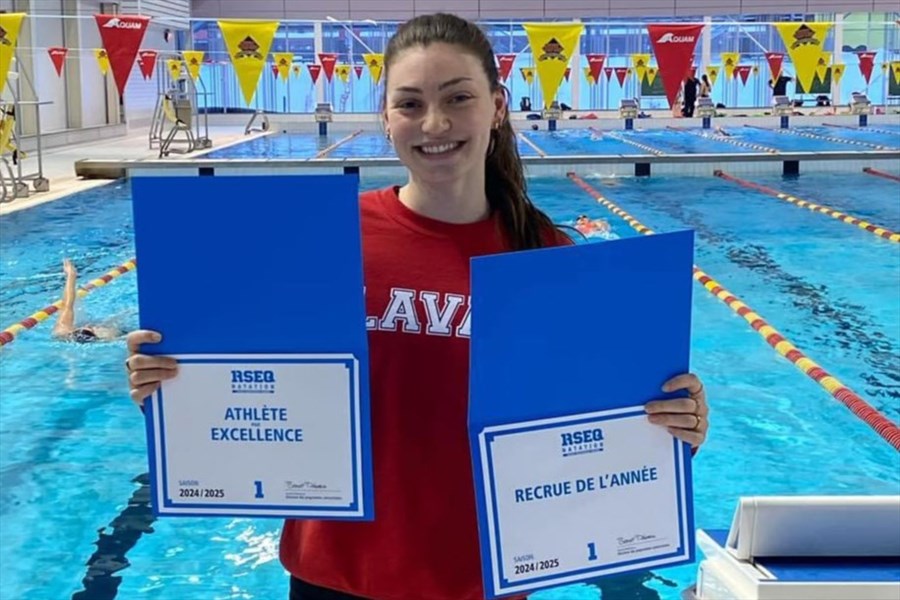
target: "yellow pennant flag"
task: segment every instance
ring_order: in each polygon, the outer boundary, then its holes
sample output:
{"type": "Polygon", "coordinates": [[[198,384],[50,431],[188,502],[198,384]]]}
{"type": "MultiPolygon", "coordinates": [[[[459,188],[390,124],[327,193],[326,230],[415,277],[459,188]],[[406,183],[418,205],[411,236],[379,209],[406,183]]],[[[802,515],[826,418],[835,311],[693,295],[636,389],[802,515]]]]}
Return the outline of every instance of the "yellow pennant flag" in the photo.
{"type": "Polygon", "coordinates": [[[99,48],[101,49],[94,49],[93,51],[99,67],[101,72],[104,76],[107,75],[110,65],[109,58],[107,53],[105,49],[99,48]]]}
{"type": "Polygon", "coordinates": [[[300,65],[293,65],[292,68],[292,72],[295,77],[300,77],[302,72],[302,69],[300,65]]]}
{"type": "Polygon", "coordinates": [[[26,14],[24,13],[7,13],[5,14],[0,14],[0,92],[2,92],[5,86],[12,59],[15,53],[18,37],[22,22],[26,14]]]}
{"type": "Polygon", "coordinates": [[[344,64],[338,64],[335,68],[335,73],[344,83],[348,83],[351,71],[350,65],[344,64]]]}
{"type": "Polygon", "coordinates": [[[520,70],[524,80],[529,84],[532,84],[534,80],[534,74],[535,70],[531,67],[524,67],[520,69],[520,70]]]}
{"type": "Polygon", "coordinates": [[[572,56],[577,51],[580,37],[583,30],[583,23],[524,23],[523,27],[526,32],[534,59],[536,71],[541,85],[544,107],[549,108],[554,100],[572,56]]]}
{"type": "Polygon", "coordinates": [[[890,64],[890,70],[893,76],[894,81],[898,84],[900,84],[900,61],[892,61],[890,64]]]}
{"type": "Polygon", "coordinates": [[[841,63],[833,64],[831,68],[832,72],[832,78],[835,83],[839,83],[844,73],[845,69],[845,64],[841,63]]]}
{"type": "Polygon", "coordinates": [[[655,67],[648,67],[646,72],[649,85],[652,86],[657,76],[658,69],[655,67]]]}
{"type": "Polygon", "coordinates": [[[384,55],[380,53],[367,53],[362,55],[369,70],[371,77],[375,84],[379,83],[383,72],[384,62],[384,55]]]}
{"type": "Polygon", "coordinates": [[[779,33],[793,63],[797,79],[803,89],[808,92],[811,88],[818,66],[825,38],[832,27],[832,23],[804,23],[791,22],[787,23],[776,23],[775,26],[779,33]]]}
{"type": "Polygon", "coordinates": [[[204,57],[204,51],[183,51],[182,54],[189,74],[194,81],[198,80],[200,74],[200,70],[204,57]]]}
{"type": "Polygon", "coordinates": [[[648,67],[649,67],[651,55],[649,54],[632,54],[631,59],[634,70],[637,74],[639,82],[642,82],[645,76],[648,67]]]}
{"type": "Polygon", "coordinates": [[[289,77],[293,60],[293,53],[289,52],[280,52],[278,53],[273,53],[274,62],[277,68],[279,75],[283,81],[287,81],[289,77]]]}
{"type": "Polygon", "coordinates": [[[830,66],[832,53],[830,52],[822,51],[817,63],[816,69],[816,73],[818,76],[820,81],[824,82],[826,77],[829,66],[830,66]]]}
{"type": "Polygon", "coordinates": [[[740,53],[736,52],[722,52],[721,56],[724,68],[724,72],[727,80],[733,79],[735,69],[738,65],[740,60],[740,53]]]}
{"type": "Polygon", "coordinates": [[[720,66],[708,66],[706,70],[711,85],[715,85],[717,79],[721,68],[720,66]]]}
{"type": "Polygon", "coordinates": [[[585,77],[589,84],[593,85],[597,83],[594,79],[592,72],[591,67],[588,66],[583,68],[584,73],[585,77]]]}
{"type": "Polygon", "coordinates": [[[168,59],[166,62],[167,66],[171,79],[175,80],[180,78],[181,74],[182,62],[181,60],[173,59],[168,59]]]}
{"type": "Polygon", "coordinates": [[[247,105],[251,103],[263,69],[276,31],[279,25],[279,21],[217,21],[224,38],[227,50],[231,58],[240,87],[247,105]]]}

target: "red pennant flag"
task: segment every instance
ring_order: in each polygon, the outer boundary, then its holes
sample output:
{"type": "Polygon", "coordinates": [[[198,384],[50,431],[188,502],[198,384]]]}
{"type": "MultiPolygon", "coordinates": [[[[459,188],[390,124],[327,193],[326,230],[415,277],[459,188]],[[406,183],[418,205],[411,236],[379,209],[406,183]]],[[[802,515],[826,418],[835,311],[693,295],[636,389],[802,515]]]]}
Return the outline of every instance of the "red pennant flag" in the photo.
{"type": "Polygon", "coordinates": [[[506,82],[508,79],[515,61],[517,54],[496,54],[499,67],[499,74],[501,81],[506,82]]]}
{"type": "Polygon", "coordinates": [[[765,56],[768,63],[773,81],[776,80],[781,73],[783,62],[785,56],[783,53],[773,52],[766,52],[765,56]]]}
{"type": "Polygon", "coordinates": [[[859,52],[857,53],[859,60],[859,69],[865,80],[867,85],[869,84],[873,69],[876,55],[876,52],[859,52]]]}
{"type": "Polygon", "coordinates": [[[103,45],[107,53],[120,96],[124,94],[124,90],[130,73],[134,65],[136,56],[150,20],[150,17],[127,15],[108,15],[96,14],[95,17],[103,45]]]}
{"type": "Polygon", "coordinates": [[[363,72],[363,66],[354,66],[354,71],[356,72],[358,80],[359,78],[360,80],[363,72]]]}
{"type": "Polygon", "coordinates": [[[278,78],[279,72],[278,65],[276,64],[272,64],[271,67],[272,72],[274,77],[278,78]]]}
{"type": "Polygon", "coordinates": [[[62,70],[67,53],[67,48],[61,47],[51,47],[47,50],[59,77],[62,75],[62,70]]]}
{"type": "Polygon", "coordinates": [[[752,69],[752,66],[746,65],[740,65],[735,67],[734,74],[735,77],[739,77],[744,85],[747,83],[748,77],[752,69]]]}
{"type": "Polygon", "coordinates": [[[603,70],[605,74],[608,81],[611,79],[613,71],[613,67],[605,67],[603,70]]]}
{"type": "Polygon", "coordinates": [[[628,73],[628,67],[615,67],[614,71],[620,84],[620,86],[624,86],[625,80],[628,73]]]}
{"type": "Polygon", "coordinates": [[[571,72],[571,68],[567,67],[564,72],[564,76],[567,82],[569,79],[571,72]]]}
{"type": "MultiPolygon", "coordinates": [[[[595,82],[599,82],[602,69],[603,71],[605,60],[605,55],[601,54],[587,54],[586,56],[589,64],[592,76],[595,82]]],[[[607,75],[607,80],[612,75],[610,71],[607,75]]]]}
{"type": "Polygon", "coordinates": [[[319,53],[318,57],[325,74],[327,80],[331,83],[336,64],[337,54],[333,53],[319,53]]]}
{"type": "Polygon", "coordinates": [[[143,50],[138,53],[138,62],[142,75],[145,80],[152,78],[158,54],[156,50],[143,50]]]}
{"type": "Polygon", "coordinates": [[[693,64],[693,58],[697,42],[704,25],[684,25],[662,24],[647,26],[648,31],[657,62],[659,75],[662,79],[670,107],[672,106],[685,78],[693,64]]]}
{"type": "Polygon", "coordinates": [[[313,82],[314,84],[316,84],[322,69],[322,66],[317,64],[308,64],[307,66],[313,82]]]}

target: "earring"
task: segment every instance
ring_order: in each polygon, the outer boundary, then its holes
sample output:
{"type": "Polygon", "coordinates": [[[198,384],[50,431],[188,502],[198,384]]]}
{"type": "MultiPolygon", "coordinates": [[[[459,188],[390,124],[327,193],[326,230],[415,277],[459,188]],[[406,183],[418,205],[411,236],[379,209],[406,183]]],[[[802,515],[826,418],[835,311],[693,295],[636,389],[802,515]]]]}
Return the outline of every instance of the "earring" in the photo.
{"type": "Polygon", "coordinates": [[[390,130],[385,132],[385,137],[388,142],[392,142],[390,130]]]}

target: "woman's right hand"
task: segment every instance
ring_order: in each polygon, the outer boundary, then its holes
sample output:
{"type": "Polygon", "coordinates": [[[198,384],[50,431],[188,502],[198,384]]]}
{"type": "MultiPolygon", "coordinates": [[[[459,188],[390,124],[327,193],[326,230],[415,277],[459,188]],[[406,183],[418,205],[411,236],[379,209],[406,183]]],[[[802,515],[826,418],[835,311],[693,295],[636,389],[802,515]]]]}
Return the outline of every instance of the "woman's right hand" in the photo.
{"type": "Polygon", "coordinates": [[[144,400],[150,396],[159,388],[162,381],[174,378],[177,374],[177,363],[175,359],[170,357],[139,354],[139,347],[143,344],[159,343],[163,337],[158,332],[146,330],[138,330],[128,334],[126,339],[129,352],[129,355],[125,362],[130,386],[130,397],[137,405],[142,407],[144,400]]]}

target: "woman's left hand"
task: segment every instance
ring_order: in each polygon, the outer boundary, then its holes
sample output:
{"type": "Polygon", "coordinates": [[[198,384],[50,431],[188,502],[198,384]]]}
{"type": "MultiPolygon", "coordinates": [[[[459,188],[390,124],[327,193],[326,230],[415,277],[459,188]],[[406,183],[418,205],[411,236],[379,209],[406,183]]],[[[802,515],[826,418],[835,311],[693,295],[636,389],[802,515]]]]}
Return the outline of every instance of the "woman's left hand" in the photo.
{"type": "Polygon", "coordinates": [[[709,425],[708,417],[709,413],[704,387],[699,378],[693,374],[684,374],[675,377],[666,382],[662,388],[663,392],[673,392],[684,389],[688,391],[689,397],[651,401],[644,406],[651,423],[665,427],[674,436],[688,443],[694,448],[698,448],[705,441],[709,425]]]}

